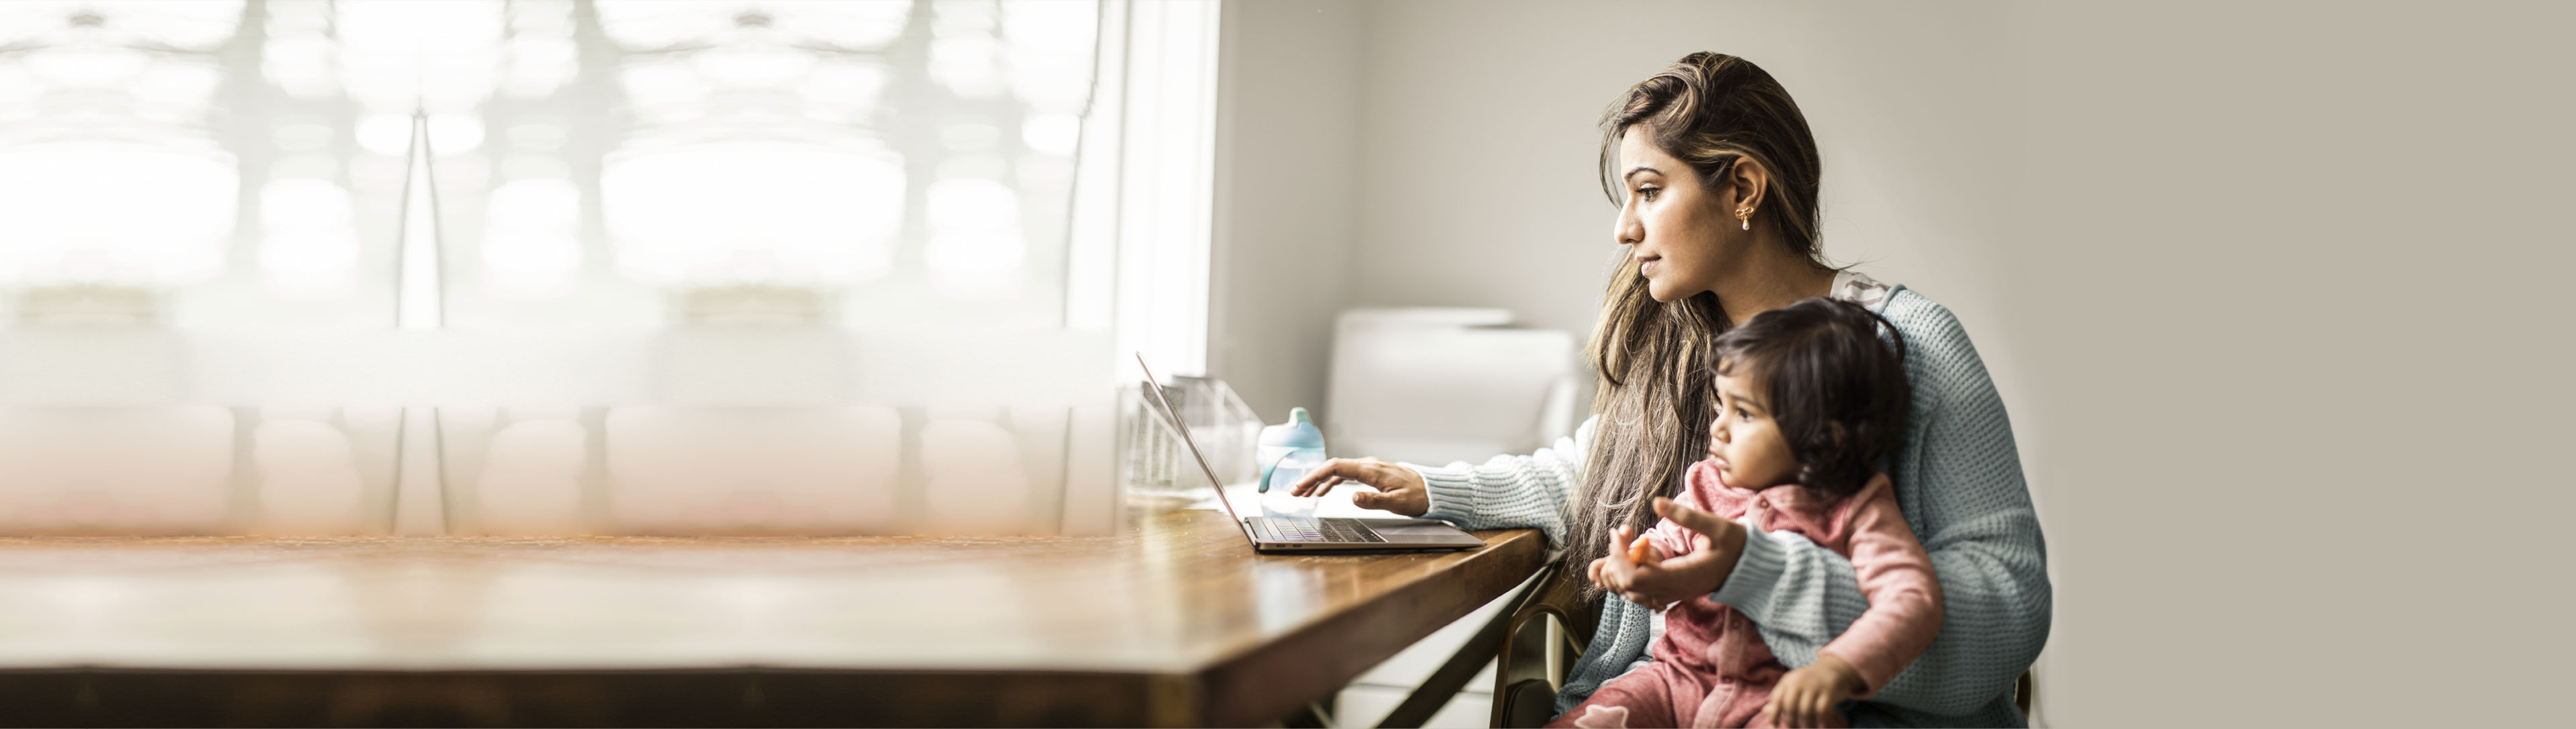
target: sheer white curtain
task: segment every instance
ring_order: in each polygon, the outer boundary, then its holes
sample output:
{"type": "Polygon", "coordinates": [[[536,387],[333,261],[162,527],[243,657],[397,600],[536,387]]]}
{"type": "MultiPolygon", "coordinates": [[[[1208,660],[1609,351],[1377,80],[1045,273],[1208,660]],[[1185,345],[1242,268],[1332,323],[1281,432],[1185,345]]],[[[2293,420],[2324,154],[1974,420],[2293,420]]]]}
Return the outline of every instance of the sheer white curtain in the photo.
{"type": "MultiPolygon", "coordinates": [[[[1178,373],[1203,369],[1216,3],[1151,0],[205,0],[122,2],[20,0],[0,4],[0,305],[24,367],[0,366],[0,393],[130,391],[134,373],[79,366],[113,353],[53,337],[65,327],[110,327],[175,354],[145,363],[180,381],[150,403],[213,407],[225,417],[186,420],[243,446],[209,451],[200,471],[230,474],[230,510],[195,522],[235,528],[267,522],[242,507],[328,490],[368,523],[393,510],[472,508],[483,477],[590,495],[614,476],[597,444],[619,423],[664,427],[614,413],[617,407],[884,407],[831,422],[874,432],[890,421],[907,449],[1016,442],[1033,475],[1069,484],[1093,465],[1076,445],[1083,407],[1055,399],[1024,408],[986,391],[1027,392],[1070,364],[1076,389],[1109,381],[1117,353],[1140,349],[1178,373]],[[776,361],[710,366],[699,351],[779,353],[830,381],[781,398],[776,361]],[[1021,369],[928,365],[975,358],[1028,361],[1021,369]],[[435,329],[439,339],[368,339],[397,327],[435,329]],[[302,336],[286,349],[225,336],[302,336]],[[958,394],[948,403],[917,401],[919,391],[958,394]],[[917,362],[883,352],[939,349],[917,362]]],[[[1106,522],[1067,487],[1030,502],[1089,528],[1106,522]]],[[[0,402],[8,406],[101,404],[56,395],[0,402]]],[[[898,488],[919,491],[941,476],[904,471],[898,488]]],[[[913,492],[896,500],[914,511],[940,499],[913,492]]]]}
{"type": "Polygon", "coordinates": [[[190,321],[245,323],[388,319],[392,256],[416,115],[424,117],[453,326],[675,322],[753,299],[833,322],[1064,324],[1070,209],[1105,16],[1128,17],[1130,4],[1055,0],[784,1],[774,0],[213,0],[157,3],[20,0],[0,8],[0,191],[11,242],[0,254],[0,281],[25,289],[67,285],[133,287],[178,294],[169,311],[190,321]],[[276,302],[332,303],[337,316],[276,302]]]}

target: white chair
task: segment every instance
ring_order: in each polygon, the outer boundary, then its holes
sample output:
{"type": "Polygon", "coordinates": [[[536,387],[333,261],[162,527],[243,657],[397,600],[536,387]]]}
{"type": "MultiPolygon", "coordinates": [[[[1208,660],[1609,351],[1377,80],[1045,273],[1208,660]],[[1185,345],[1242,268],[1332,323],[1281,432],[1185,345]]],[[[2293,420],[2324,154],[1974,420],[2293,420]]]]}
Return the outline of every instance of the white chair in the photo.
{"type": "MultiPolygon", "coordinates": [[[[1324,419],[1328,448],[1337,456],[1368,456],[1413,463],[1479,462],[1504,453],[1528,453],[1568,434],[1576,421],[1581,370],[1577,365],[1575,337],[1567,332],[1510,327],[1511,313],[1500,309],[1414,308],[1348,310],[1338,319],[1324,419]]],[[[1424,655],[1455,652],[1439,665],[1404,666],[1401,680],[1420,684],[1378,724],[1383,727],[1419,727],[1460,692],[1486,663],[1504,651],[1507,628],[1518,628],[1535,593],[1524,592],[1461,641],[1424,655]]]]}
{"type": "Polygon", "coordinates": [[[1328,446],[1334,454],[1430,464],[1483,460],[1502,453],[1527,453],[1569,433],[1576,416],[1579,385],[1575,337],[1565,331],[1511,328],[1511,313],[1498,309],[1412,308],[1346,310],[1338,320],[1324,420],[1328,446]]]}

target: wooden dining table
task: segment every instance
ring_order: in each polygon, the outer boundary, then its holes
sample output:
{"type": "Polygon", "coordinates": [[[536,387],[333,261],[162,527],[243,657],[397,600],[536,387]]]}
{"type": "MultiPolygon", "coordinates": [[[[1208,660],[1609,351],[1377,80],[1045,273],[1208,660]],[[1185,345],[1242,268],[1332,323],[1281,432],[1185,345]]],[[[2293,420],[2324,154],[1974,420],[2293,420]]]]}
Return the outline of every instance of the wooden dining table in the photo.
{"type": "Polygon", "coordinates": [[[204,726],[589,725],[668,726],[1225,726],[1270,723],[1332,693],[1368,668],[1520,584],[1544,559],[1543,537],[1531,530],[1483,531],[1484,548],[1451,553],[1255,555],[1225,515],[1186,509],[1137,514],[1114,536],[762,538],[241,537],[0,539],[0,725],[204,726]]]}

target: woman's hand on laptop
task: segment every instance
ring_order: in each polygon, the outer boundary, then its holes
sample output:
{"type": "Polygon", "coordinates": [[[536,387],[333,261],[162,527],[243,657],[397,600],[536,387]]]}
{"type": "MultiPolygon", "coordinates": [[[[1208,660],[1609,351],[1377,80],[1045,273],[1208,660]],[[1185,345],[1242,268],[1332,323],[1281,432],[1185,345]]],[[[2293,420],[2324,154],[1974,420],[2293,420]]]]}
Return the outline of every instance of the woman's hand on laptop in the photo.
{"type": "Polygon", "coordinates": [[[1420,516],[1429,510],[1426,486],[1417,472],[1378,458],[1335,458],[1324,462],[1291,487],[1291,495],[1301,497],[1321,496],[1340,483],[1349,482],[1374,488],[1375,492],[1356,492],[1352,494],[1353,503],[1361,508],[1383,510],[1405,516],[1420,516]]]}

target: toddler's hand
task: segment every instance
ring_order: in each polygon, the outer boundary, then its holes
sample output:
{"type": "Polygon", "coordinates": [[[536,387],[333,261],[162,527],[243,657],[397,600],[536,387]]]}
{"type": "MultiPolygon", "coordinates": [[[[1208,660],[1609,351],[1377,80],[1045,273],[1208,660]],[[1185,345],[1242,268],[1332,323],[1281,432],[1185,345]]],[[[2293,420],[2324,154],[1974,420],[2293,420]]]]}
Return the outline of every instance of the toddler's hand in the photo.
{"type": "Polygon", "coordinates": [[[1835,707],[1840,701],[1857,696],[1864,688],[1856,670],[1845,661],[1829,653],[1820,655],[1814,664],[1787,672],[1778,683],[1762,713],[1774,727],[1824,727],[1830,722],[1840,724],[1835,707]]]}
{"type": "Polygon", "coordinates": [[[1647,545],[1642,561],[1631,556],[1635,531],[1622,526],[1610,545],[1611,556],[1600,561],[1595,572],[1595,583],[1631,602],[1660,609],[1680,601],[1705,596],[1719,589],[1731,572],[1743,547],[1744,527],[1711,514],[1659,497],[1654,501],[1658,513],[1687,532],[1691,550],[1677,555],[1663,555],[1658,547],[1647,545]]]}
{"type": "Polygon", "coordinates": [[[1665,558],[1646,536],[1638,534],[1633,527],[1623,525],[1616,528],[1610,537],[1609,554],[1588,564],[1587,578],[1593,583],[1612,593],[1624,593],[1630,589],[1638,575],[1638,567],[1658,564],[1665,558]]]}
{"type": "Polygon", "coordinates": [[[1610,586],[1636,561],[1629,551],[1622,547],[1631,540],[1632,529],[1624,525],[1615,528],[1609,538],[1609,548],[1604,557],[1593,560],[1588,566],[1586,576],[1590,582],[1605,589],[1616,589],[1610,586]],[[1614,564],[1623,561],[1629,564],[1614,564]]]}
{"type": "Polygon", "coordinates": [[[1630,561],[1642,564],[1657,563],[1661,561],[1659,551],[1651,543],[1647,537],[1640,535],[1628,547],[1628,554],[1630,561]]]}

